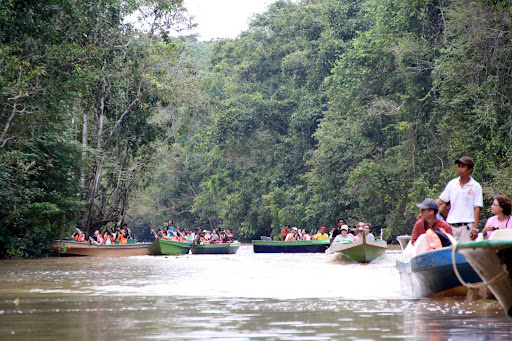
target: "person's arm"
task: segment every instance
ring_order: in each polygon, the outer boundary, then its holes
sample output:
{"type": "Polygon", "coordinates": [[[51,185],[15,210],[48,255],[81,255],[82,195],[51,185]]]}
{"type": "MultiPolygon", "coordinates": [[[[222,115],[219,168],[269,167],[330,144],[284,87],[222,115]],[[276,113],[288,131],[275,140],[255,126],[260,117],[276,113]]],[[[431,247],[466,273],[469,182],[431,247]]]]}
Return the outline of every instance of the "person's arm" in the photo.
{"type": "Polygon", "coordinates": [[[472,239],[476,239],[478,235],[479,229],[478,225],[479,225],[480,214],[481,212],[481,207],[477,206],[475,207],[474,208],[474,226],[471,232],[472,238],[472,239]]]}

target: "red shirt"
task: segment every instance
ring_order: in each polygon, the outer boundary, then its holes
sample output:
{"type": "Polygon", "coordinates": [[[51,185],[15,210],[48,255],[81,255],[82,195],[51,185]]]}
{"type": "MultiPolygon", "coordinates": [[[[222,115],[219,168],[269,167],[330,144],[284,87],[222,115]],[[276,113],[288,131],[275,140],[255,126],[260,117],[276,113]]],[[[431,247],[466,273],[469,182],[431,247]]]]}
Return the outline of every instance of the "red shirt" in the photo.
{"type": "MultiPolygon", "coordinates": [[[[418,238],[418,237],[426,232],[425,225],[427,225],[424,219],[419,219],[415,224],[412,232],[411,243],[413,243],[413,245],[418,238]]],[[[432,228],[436,229],[443,228],[446,232],[453,236],[453,234],[452,230],[450,226],[446,221],[436,218],[435,219],[432,228]]]]}
{"type": "Polygon", "coordinates": [[[288,233],[289,232],[285,229],[281,231],[282,235],[282,239],[283,241],[285,240],[288,233]]]}

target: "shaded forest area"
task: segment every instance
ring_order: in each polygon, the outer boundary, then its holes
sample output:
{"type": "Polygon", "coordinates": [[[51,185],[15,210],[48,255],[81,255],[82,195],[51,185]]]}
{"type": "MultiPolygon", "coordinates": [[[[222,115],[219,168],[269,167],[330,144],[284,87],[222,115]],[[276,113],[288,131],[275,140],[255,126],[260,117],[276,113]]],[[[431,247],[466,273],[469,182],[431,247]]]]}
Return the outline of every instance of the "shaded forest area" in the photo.
{"type": "Polygon", "coordinates": [[[181,0],[103,0],[92,3],[61,0],[35,2],[10,0],[0,3],[0,256],[40,256],[49,253],[49,241],[70,234],[76,226],[89,232],[126,222],[140,239],[150,238],[149,231],[171,218],[181,227],[227,227],[241,240],[259,239],[260,235],[278,236],[284,223],[309,229],[334,225],[340,216],[353,225],[356,221],[370,222],[374,229],[384,228],[387,241],[411,231],[417,212],[415,205],[427,197],[437,198],[447,181],[456,176],[454,160],[467,154],[476,161],[473,177],[483,185],[484,197],[483,221],[490,215],[489,205],[495,195],[512,196],[511,138],[512,62],[512,7],[504,0],[328,0],[278,1],[251,20],[250,28],[236,39],[201,42],[179,34],[192,23],[181,0]]]}

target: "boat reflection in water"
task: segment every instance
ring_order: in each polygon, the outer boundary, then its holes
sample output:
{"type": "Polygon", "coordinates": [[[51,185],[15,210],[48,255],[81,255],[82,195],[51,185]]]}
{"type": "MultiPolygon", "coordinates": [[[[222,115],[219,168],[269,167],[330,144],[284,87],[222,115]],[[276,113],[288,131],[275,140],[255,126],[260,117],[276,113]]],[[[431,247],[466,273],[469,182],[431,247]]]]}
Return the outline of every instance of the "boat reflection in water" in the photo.
{"type": "Polygon", "coordinates": [[[495,300],[468,302],[462,298],[442,300],[416,300],[404,298],[400,293],[400,279],[394,264],[401,252],[388,249],[383,256],[368,264],[336,262],[332,256],[321,253],[277,254],[254,254],[251,245],[242,245],[235,255],[140,256],[121,258],[66,257],[34,260],[9,260],[0,262],[0,339],[5,340],[15,339],[48,340],[92,339],[215,340],[344,340],[355,339],[378,340],[486,340],[510,340],[510,323],[495,300]]]}

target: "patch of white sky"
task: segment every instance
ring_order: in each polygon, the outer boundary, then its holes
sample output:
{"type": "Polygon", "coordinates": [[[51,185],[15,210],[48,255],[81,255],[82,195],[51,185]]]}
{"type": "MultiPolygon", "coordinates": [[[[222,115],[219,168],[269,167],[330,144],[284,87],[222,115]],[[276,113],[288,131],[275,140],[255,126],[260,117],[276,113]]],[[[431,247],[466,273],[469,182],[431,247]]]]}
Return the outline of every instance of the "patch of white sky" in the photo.
{"type": "Polygon", "coordinates": [[[184,0],[184,4],[187,9],[188,14],[194,17],[193,22],[197,23],[197,27],[189,33],[198,33],[200,41],[207,41],[225,38],[233,39],[239,36],[243,32],[248,30],[251,18],[256,14],[264,13],[272,3],[278,0],[184,0]]]}

